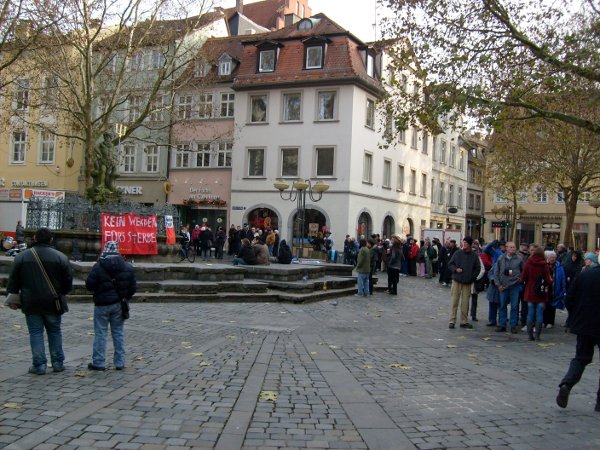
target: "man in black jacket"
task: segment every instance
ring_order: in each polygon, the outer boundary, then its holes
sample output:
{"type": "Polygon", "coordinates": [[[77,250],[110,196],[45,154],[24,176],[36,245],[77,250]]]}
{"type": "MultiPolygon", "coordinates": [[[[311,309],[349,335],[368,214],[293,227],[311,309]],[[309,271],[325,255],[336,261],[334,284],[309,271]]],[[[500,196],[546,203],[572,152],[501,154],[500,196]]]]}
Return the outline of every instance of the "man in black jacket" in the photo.
{"type": "Polygon", "coordinates": [[[471,295],[471,291],[472,285],[481,271],[481,266],[479,257],[472,249],[473,238],[467,236],[463,240],[463,248],[455,251],[452,256],[448,264],[448,269],[452,274],[452,278],[451,297],[452,301],[450,313],[449,326],[450,329],[455,328],[458,306],[461,305],[461,322],[460,327],[469,329],[473,328],[472,324],[468,323],[468,313],[471,295]]]}
{"type": "MultiPolygon", "coordinates": [[[[571,360],[569,368],[559,385],[559,392],[556,399],[557,404],[562,408],[567,407],[570,391],[573,386],[578,383],[586,367],[593,360],[594,347],[600,347],[600,266],[595,266],[582,271],[572,284],[567,294],[565,303],[569,314],[569,321],[570,331],[577,335],[576,356],[571,360]]],[[[600,381],[595,406],[595,411],[600,412],[600,381]]]]}
{"type": "MultiPolygon", "coordinates": [[[[29,369],[29,373],[40,375],[46,374],[47,364],[44,343],[44,328],[48,337],[48,344],[51,361],[54,373],[64,371],[64,354],[62,346],[61,315],[65,310],[63,304],[60,311],[56,307],[56,299],[31,249],[18,254],[15,258],[11,271],[7,288],[8,293],[20,293],[21,299],[21,310],[25,315],[30,337],[33,364],[29,369]]],[[[34,235],[34,248],[57,294],[66,295],[72,288],[72,271],[67,257],[62,253],[51,247],[52,235],[48,228],[40,228],[34,235]]]]}
{"type": "Polygon", "coordinates": [[[93,293],[94,305],[94,337],[92,363],[88,364],[88,369],[102,371],[106,368],[105,363],[106,343],[108,327],[110,322],[114,351],[113,361],[116,370],[121,370],[125,367],[124,319],[122,312],[121,300],[129,300],[136,293],[136,279],[133,266],[125,261],[119,253],[118,243],[114,241],[106,241],[102,255],[93,267],[86,281],[86,288],[93,293]]]}

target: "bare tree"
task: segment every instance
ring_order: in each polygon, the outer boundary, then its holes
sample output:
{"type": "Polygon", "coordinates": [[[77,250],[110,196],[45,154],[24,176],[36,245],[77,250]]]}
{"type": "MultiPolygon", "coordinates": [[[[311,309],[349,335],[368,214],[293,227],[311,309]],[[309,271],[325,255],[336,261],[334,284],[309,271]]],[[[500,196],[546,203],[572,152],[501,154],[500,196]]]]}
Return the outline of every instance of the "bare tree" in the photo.
{"type": "Polygon", "coordinates": [[[161,129],[167,129],[171,123],[170,113],[175,82],[194,59],[199,48],[210,33],[206,32],[223,14],[210,11],[213,2],[207,0],[185,3],[160,0],[152,2],[141,0],[114,1],[96,0],[68,0],[62,5],[64,19],[46,30],[43,43],[32,55],[28,63],[38,79],[28,112],[20,118],[31,125],[78,144],[83,154],[83,176],[88,197],[99,202],[117,198],[118,194],[113,183],[118,173],[117,155],[112,147],[144,130],[142,139],[161,129]],[[152,114],[161,111],[161,120],[150,121],[152,114]],[[115,124],[120,125],[121,133],[115,133],[115,124]],[[36,110],[39,114],[31,115],[30,110],[36,110]],[[41,120],[48,116],[53,120],[41,120]]]}
{"type": "MultiPolygon", "coordinates": [[[[385,37],[404,43],[396,47],[390,62],[400,70],[413,68],[420,79],[427,80],[424,96],[415,96],[410,92],[390,98],[389,105],[400,118],[399,123],[423,123],[435,131],[438,117],[446,115],[450,120],[467,114],[478,118],[485,129],[500,119],[511,119],[505,115],[508,107],[527,112],[518,118],[542,118],[560,121],[600,134],[600,122],[581,115],[561,105],[540,103],[539,95],[570,92],[573,83],[590,94],[582,99],[588,109],[598,109],[600,105],[600,94],[597,87],[600,80],[600,61],[597,56],[600,45],[600,11],[592,0],[543,2],[535,0],[380,0],[382,4],[390,8],[393,14],[383,25],[385,37]]],[[[392,79],[392,85],[402,82],[392,79]]]]}

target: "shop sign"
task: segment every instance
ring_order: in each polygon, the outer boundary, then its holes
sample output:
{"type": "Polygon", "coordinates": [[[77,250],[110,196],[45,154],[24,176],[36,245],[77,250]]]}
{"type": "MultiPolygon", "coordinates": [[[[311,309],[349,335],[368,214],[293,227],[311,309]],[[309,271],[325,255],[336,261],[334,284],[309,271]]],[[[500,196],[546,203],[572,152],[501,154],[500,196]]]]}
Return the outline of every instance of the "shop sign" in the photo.
{"type": "Polygon", "coordinates": [[[143,187],[141,186],[115,186],[118,191],[125,195],[143,195],[143,187]]]}
{"type": "Polygon", "coordinates": [[[246,207],[244,206],[232,206],[232,210],[237,210],[242,211],[246,209],[246,207]]]}
{"type": "Polygon", "coordinates": [[[63,191],[46,190],[36,189],[24,189],[24,197],[27,201],[33,197],[38,198],[42,198],[53,201],[57,202],[64,201],[65,197],[65,192],[63,191]]]}
{"type": "Polygon", "coordinates": [[[544,223],[543,225],[542,223],[542,228],[545,229],[552,230],[556,230],[560,229],[560,224],[554,223],[544,223]]]}
{"type": "Polygon", "coordinates": [[[48,185],[48,181],[12,181],[11,184],[12,187],[47,187],[48,185]]]}

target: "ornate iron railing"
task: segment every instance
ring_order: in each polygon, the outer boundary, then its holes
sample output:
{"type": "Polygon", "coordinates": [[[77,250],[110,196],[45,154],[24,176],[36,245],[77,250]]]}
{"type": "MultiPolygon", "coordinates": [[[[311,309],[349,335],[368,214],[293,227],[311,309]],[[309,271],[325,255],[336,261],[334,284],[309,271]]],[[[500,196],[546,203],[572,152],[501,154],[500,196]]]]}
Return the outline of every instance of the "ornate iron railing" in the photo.
{"type": "Polygon", "coordinates": [[[57,202],[49,199],[32,197],[28,203],[26,227],[34,230],[44,226],[53,230],[74,231],[82,231],[101,232],[101,213],[119,214],[132,213],[145,216],[157,215],[158,228],[157,232],[160,236],[165,234],[165,224],[164,217],[169,215],[173,217],[175,230],[179,229],[180,219],[178,209],[172,204],[162,204],[149,206],[139,203],[126,201],[110,204],[94,204],[85,198],[67,195],[64,201],[57,202]]]}

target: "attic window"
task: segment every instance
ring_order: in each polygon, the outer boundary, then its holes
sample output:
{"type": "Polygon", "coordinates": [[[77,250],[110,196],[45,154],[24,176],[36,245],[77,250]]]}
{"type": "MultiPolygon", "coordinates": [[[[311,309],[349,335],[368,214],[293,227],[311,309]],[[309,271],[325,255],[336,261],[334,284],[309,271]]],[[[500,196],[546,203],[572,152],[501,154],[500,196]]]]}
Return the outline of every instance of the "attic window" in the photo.
{"type": "Polygon", "coordinates": [[[270,49],[268,50],[263,50],[259,52],[259,72],[272,72],[275,70],[276,56],[276,49],[270,49]]]}
{"type": "Polygon", "coordinates": [[[218,74],[220,76],[227,76],[231,74],[232,68],[232,58],[228,55],[224,55],[219,59],[219,63],[218,74]]]}
{"type": "Polygon", "coordinates": [[[313,29],[313,23],[310,19],[306,18],[308,19],[303,19],[298,22],[297,29],[300,31],[305,31],[313,29]]]}
{"type": "Polygon", "coordinates": [[[306,46],[306,60],[305,69],[317,69],[323,67],[323,53],[324,45],[319,45],[317,46],[306,46]]]}

